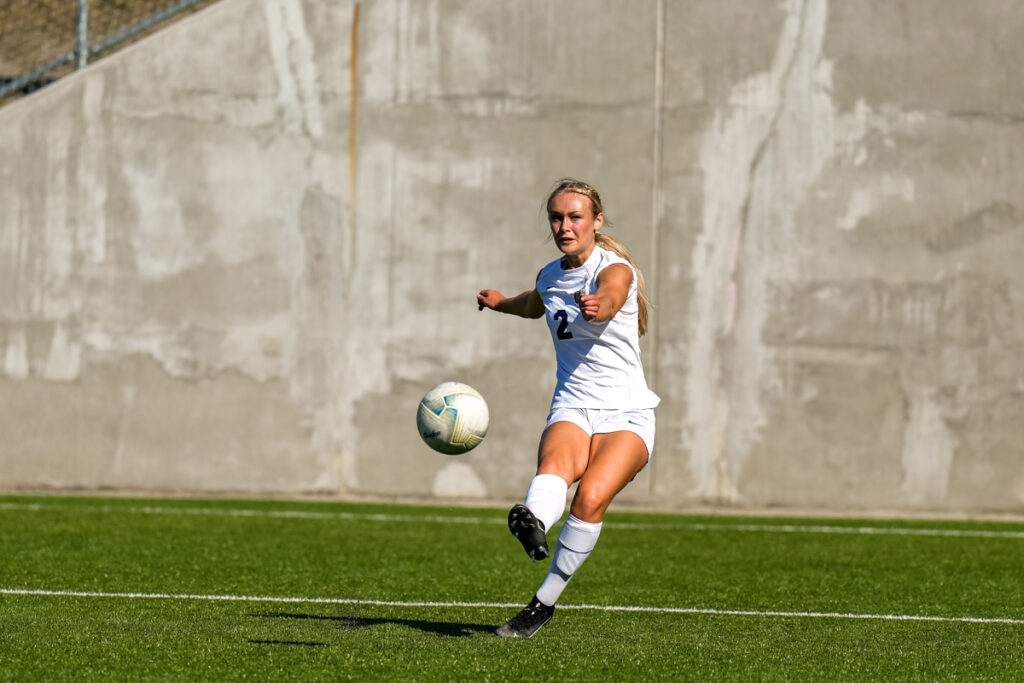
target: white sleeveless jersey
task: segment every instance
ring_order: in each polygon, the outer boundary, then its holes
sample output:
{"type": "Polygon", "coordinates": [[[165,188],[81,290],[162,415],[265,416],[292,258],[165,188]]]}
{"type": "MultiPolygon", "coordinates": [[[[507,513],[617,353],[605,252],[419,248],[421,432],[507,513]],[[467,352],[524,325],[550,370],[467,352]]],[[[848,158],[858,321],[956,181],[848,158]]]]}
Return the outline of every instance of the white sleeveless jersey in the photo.
{"type": "Polygon", "coordinates": [[[647,386],[640,358],[636,272],[627,260],[600,246],[595,247],[588,260],[578,268],[563,270],[561,257],[546,265],[538,276],[536,288],[544,303],[546,320],[554,343],[557,365],[557,382],[551,407],[604,408],[654,408],[661,400],[647,386]],[[617,262],[630,267],[634,275],[625,304],[612,319],[603,323],[585,321],[574,297],[577,293],[592,294],[596,291],[598,274],[606,267],[617,262]]]}

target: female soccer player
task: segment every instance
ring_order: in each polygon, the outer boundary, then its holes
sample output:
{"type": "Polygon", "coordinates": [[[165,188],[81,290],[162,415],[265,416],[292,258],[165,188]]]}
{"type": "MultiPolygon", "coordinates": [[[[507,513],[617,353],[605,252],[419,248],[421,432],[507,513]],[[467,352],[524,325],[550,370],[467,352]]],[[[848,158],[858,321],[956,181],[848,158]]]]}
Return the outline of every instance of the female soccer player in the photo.
{"type": "Polygon", "coordinates": [[[540,441],[537,472],[528,489],[524,503],[511,508],[507,526],[534,562],[549,557],[546,533],[564,513],[568,486],[579,481],[569,514],[559,534],[549,572],[529,605],[496,631],[501,637],[532,637],[553,615],[555,604],[570,579],[596,545],[608,504],[649,461],[655,430],[654,410],[660,399],[647,386],[640,359],[639,337],[646,332],[647,310],[642,276],[624,247],[599,231],[605,222],[600,195],[591,185],[566,178],[548,195],[547,212],[552,236],[562,256],[541,269],[534,288],[509,298],[487,288],[477,295],[477,306],[532,319],[545,316],[556,348],[557,380],[547,424],[540,441]]]}

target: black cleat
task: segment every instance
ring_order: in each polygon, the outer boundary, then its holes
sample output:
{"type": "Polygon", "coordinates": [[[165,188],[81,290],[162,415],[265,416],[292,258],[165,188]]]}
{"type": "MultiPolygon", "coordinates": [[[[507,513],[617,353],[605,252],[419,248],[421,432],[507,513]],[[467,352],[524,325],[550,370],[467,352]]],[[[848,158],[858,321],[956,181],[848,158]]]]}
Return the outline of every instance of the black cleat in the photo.
{"type": "Polygon", "coordinates": [[[537,631],[551,619],[555,610],[555,606],[547,606],[540,602],[535,595],[530,603],[514,617],[496,630],[496,634],[501,637],[509,637],[529,638],[535,635],[537,631]]]}
{"type": "Polygon", "coordinates": [[[508,526],[510,531],[522,545],[528,556],[535,561],[543,560],[549,556],[549,550],[543,525],[530,511],[527,507],[521,504],[516,504],[511,508],[508,518],[508,526]]]}

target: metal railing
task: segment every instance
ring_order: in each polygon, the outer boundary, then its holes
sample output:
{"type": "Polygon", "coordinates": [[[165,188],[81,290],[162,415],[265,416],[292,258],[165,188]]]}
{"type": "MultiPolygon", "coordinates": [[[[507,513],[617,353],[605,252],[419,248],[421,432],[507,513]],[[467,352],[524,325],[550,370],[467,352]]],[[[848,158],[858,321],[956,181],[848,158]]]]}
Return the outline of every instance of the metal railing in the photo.
{"type": "Polygon", "coordinates": [[[0,72],[0,105],[13,96],[27,94],[44,86],[75,69],[81,69],[100,56],[153,30],[172,19],[217,0],[180,0],[173,4],[156,0],[0,0],[0,6],[7,5],[6,9],[0,10],[0,66],[7,74],[0,72]],[[46,61],[36,67],[41,55],[46,61]]]}

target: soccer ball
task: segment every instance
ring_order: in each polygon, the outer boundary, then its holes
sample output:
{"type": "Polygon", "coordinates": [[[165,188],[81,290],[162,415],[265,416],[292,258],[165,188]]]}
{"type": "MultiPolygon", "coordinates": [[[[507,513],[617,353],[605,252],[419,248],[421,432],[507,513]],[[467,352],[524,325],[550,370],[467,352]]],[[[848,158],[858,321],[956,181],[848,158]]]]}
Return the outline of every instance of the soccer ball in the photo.
{"type": "Polygon", "coordinates": [[[449,381],[438,385],[426,393],[419,405],[417,413],[417,426],[421,437],[426,444],[436,451],[450,455],[456,455],[470,451],[480,443],[486,435],[489,424],[489,411],[483,396],[470,386],[459,382],[449,381]]]}

